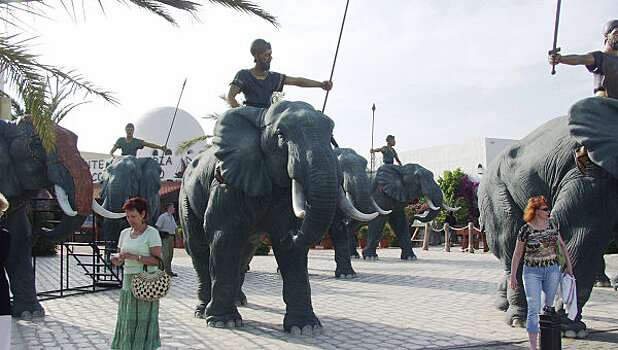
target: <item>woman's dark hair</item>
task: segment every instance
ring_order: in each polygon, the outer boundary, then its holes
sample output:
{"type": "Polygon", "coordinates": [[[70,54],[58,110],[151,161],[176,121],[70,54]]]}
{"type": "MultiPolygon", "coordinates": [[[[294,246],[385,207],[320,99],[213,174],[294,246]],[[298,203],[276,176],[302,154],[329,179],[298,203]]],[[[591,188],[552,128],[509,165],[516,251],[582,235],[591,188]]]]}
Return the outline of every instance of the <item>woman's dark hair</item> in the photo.
{"type": "Polygon", "coordinates": [[[543,205],[549,206],[547,200],[544,196],[540,195],[542,196],[533,197],[528,200],[528,203],[524,210],[524,212],[523,219],[527,222],[531,222],[534,218],[535,213],[537,209],[541,207],[543,205]]]}
{"type": "Polygon", "coordinates": [[[144,220],[148,220],[148,211],[147,213],[148,206],[147,201],[144,199],[139,197],[135,197],[130,199],[123,205],[122,209],[125,211],[131,210],[135,210],[139,213],[145,213],[144,220]]]}

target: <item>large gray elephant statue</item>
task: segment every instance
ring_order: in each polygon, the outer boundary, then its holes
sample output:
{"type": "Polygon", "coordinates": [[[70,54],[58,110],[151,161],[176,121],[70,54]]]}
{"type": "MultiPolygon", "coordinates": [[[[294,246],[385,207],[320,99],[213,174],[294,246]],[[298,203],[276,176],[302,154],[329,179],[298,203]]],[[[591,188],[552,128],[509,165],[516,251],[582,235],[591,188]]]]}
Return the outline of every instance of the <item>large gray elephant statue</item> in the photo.
{"type": "MultiPolygon", "coordinates": [[[[511,289],[509,285],[511,262],[518,232],[523,223],[523,211],[529,198],[544,195],[550,203],[551,217],[557,221],[560,232],[567,245],[577,282],[578,315],[574,323],[564,319],[563,326],[566,336],[586,336],[585,324],[581,320],[582,309],[589,298],[597,272],[602,270],[603,253],[618,224],[618,100],[607,98],[590,98],[578,102],[570,108],[569,115],[549,120],[520,141],[507,148],[490,166],[480,184],[478,193],[481,224],[487,233],[487,241],[491,251],[504,263],[505,274],[498,286],[498,307],[507,311],[506,317],[509,324],[522,325],[526,318],[526,301],[523,288],[511,289]],[[579,167],[575,154],[579,156],[579,167]]],[[[522,287],[521,271],[520,267],[517,279],[522,287]]]]}
{"type": "Polygon", "coordinates": [[[319,332],[322,327],[312,308],[307,266],[308,247],[316,243],[329,228],[338,204],[349,204],[341,187],[342,175],[330,142],[334,125],[332,120],[306,103],[284,101],[272,105],[269,109],[242,107],[229,110],[220,117],[215,127],[213,146],[193,161],[185,172],[179,198],[179,211],[187,248],[199,278],[196,317],[205,317],[208,325],[219,327],[235,327],[242,324],[241,317],[235,304],[247,266],[262,233],[268,233],[271,237],[273,249],[283,280],[283,298],[286,305],[283,327],[285,331],[308,333],[319,332]]]}
{"type": "Polygon", "coordinates": [[[454,210],[459,209],[446,206],[443,201],[444,196],[432,172],[417,164],[410,163],[402,166],[391,164],[382,165],[377,171],[372,184],[372,196],[379,208],[392,211],[385,215],[380,215],[369,223],[367,245],[362,251],[363,259],[377,259],[376,250],[386,222],[389,222],[400,243],[401,249],[401,259],[408,260],[415,260],[416,256],[413,251],[409,233],[409,223],[404,208],[416,199],[425,197],[430,209],[423,214],[415,216],[415,219],[424,222],[432,221],[439,214],[441,209],[454,210]]]}
{"type": "Polygon", "coordinates": [[[42,145],[29,117],[22,117],[12,121],[0,120],[0,190],[10,202],[10,207],[2,224],[11,233],[11,242],[10,253],[6,262],[6,266],[13,298],[12,309],[13,315],[24,317],[44,315],[44,310],[37,299],[31,254],[36,238],[41,236],[54,240],[62,240],[75,232],[92,210],[104,216],[123,217],[124,213],[115,216],[101,208],[92,198],[93,185],[89,169],[76,147],[77,136],[68,130],[56,125],[56,150],[47,152],[42,145]],[[42,190],[47,190],[55,194],[58,202],[64,213],[57,227],[51,230],[43,229],[39,227],[32,228],[27,215],[27,207],[30,197],[42,190]]]}
{"type": "MultiPolygon", "coordinates": [[[[103,207],[112,212],[122,212],[122,206],[129,198],[140,197],[148,200],[148,223],[154,226],[160,211],[160,200],[159,191],[161,187],[161,166],[154,158],[140,158],[130,155],[117,157],[107,162],[102,177],[101,188],[99,194],[103,202],[103,207]]],[[[107,252],[115,251],[120,232],[129,225],[126,219],[112,219],[104,218],[103,227],[107,252]]]]}

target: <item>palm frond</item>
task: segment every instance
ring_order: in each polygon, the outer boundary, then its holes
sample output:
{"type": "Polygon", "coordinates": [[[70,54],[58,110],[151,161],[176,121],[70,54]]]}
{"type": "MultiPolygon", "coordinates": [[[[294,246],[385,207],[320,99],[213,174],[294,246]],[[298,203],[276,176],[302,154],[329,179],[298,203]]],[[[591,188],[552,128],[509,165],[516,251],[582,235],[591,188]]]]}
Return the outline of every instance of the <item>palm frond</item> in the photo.
{"type": "MultiPolygon", "coordinates": [[[[215,136],[212,135],[205,135],[198,137],[191,140],[185,141],[181,143],[180,144],[177,148],[175,152],[177,154],[181,154],[185,152],[190,148],[197,143],[202,141],[206,141],[211,138],[215,136]]],[[[207,144],[202,151],[207,149],[211,147],[211,145],[207,144]]]]}
{"type": "Polygon", "coordinates": [[[280,27],[280,24],[274,16],[262,9],[251,1],[241,0],[208,0],[212,3],[218,4],[238,11],[247,13],[255,15],[265,20],[271,24],[276,27],[280,27]]]}

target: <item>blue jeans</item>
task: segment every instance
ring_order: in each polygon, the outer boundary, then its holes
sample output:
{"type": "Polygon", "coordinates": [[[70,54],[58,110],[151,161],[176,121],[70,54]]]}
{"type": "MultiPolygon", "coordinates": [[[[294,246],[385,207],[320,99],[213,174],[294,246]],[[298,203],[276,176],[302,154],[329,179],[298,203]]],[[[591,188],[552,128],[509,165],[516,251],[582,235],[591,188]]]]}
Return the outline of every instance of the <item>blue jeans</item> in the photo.
{"type": "Polygon", "coordinates": [[[556,264],[546,267],[534,267],[524,266],[523,271],[523,282],[528,306],[526,328],[528,333],[539,333],[539,314],[542,310],[542,306],[552,306],[559,283],[561,274],[558,265],[556,264]],[[542,304],[542,293],[544,298],[542,304]]]}

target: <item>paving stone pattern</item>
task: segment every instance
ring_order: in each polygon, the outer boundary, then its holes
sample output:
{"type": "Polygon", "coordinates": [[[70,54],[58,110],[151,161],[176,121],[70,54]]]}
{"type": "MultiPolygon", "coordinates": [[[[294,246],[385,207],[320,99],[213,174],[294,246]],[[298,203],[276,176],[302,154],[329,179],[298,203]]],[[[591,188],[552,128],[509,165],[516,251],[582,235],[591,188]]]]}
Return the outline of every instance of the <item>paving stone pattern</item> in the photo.
{"type": "MultiPolygon", "coordinates": [[[[357,279],[334,279],[334,265],[333,250],[310,250],[309,267],[314,309],[324,327],[324,334],[310,337],[285,333],[281,328],[285,307],[281,296],[282,282],[276,271],[274,256],[256,256],[247,275],[244,288],[249,304],[239,309],[245,325],[235,330],[210,328],[201,320],[192,317],[196,299],[196,276],[189,257],[177,248],[173,264],[176,273],[170,294],[160,302],[160,324],[163,349],[425,349],[527,349],[527,335],[524,328],[512,328],[506,325],[503,313],[493,307],[497,282],[502,273],[502,264],[490,253],[467,254],[455,249],[448,253],[435,247],[429,251],[415,250],[420,260],[413,262],[399,260],[400,249],[379,249],[379,261],[354,260],[353,265],[358,274],[357,279]]],[[[43,301],[47,315],[43,318],[13,319],[11,341],[13,349],[108,349],[113,337],[119,290],[99,292],[43,301]]],[[[584,340],[563,340],[562,349],[616,349],[618,340],[618,293],[609,288],[595,288],[584,310],[584,319],[592,333],[584,340]]],[[[38,259],[38,290],[58,288],[58,257],[38,259]]],[[[618,273],[618,256],[610,256],[606,259],[609,276],[618,273]]],[[[72,283],[88,282],[77,267],[71,267],[72,283]]]]}

